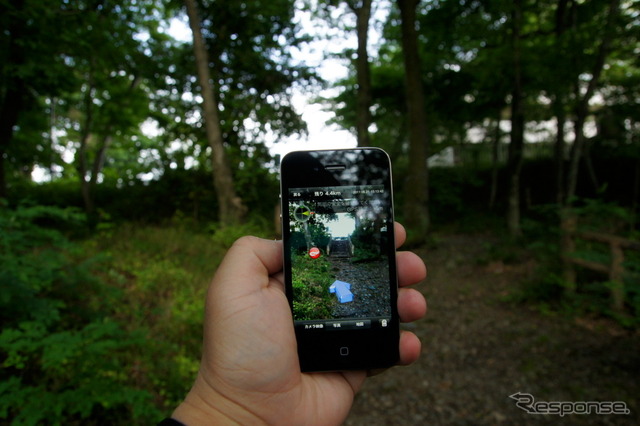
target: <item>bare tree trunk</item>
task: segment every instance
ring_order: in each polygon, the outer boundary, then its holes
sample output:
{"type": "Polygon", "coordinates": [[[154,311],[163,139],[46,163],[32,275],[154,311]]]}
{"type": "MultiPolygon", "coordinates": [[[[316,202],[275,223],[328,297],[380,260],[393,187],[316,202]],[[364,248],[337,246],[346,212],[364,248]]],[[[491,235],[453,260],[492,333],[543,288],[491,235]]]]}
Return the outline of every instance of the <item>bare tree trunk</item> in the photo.
{"type": "Polygon", "coordinates": [[[409,128],[409,166],[408,177],[405,187],[405,223],[411,232],[410,241],[417,244],[424,241],[430,224],[430,218],[428,208],[428,169],[427,165],[428,151],[428,138],[426,120],[425,105],[418,50],[416,24],[416,8],[419,0],[397,0],[401,15],[402,44],[405,70],[405,86],[409,128]]]}
{"type": "Polygon", "coordinates": [[[369,22],[371,14],[371,8],[372,0],[355,1],[351,0],[347,3],[356,16],[357,22],[357,38],[358,42],[357,51],[356,68],[358,89],[357,92],[357,109],[356,113],[358,146],[363,147],[370,146],[369,127],[371,120],[370,103],[371,105],[371,90],[370,67],[367,49],[369,22]]]}
{"type": "Polygon", "coordinates": [[[508,167],[507,166],[509,185],[507,219],[507,224],[510,235],[516,237],[521,235],[520,220],[520,175],[522,164],[522,153],[524,141],[524,115],[522,103],[523,97],[522,85],[521,54],[521,46],[520,33],[522,22],[522,0],[515,0],[513,5],[512,16],[512,32],[513,78],[514,87],[513,85],[511,108],[511,126],[508,167]]]}
{"type": "Polygon", "coordinates": [[[193,45],[199,82],[203,99],[203,114],[206,128],[207,140],[212,150],[213,179],[219,207],[219,220],[222,225],[229,225],[242,222],[246,216],[247,210],[242,201],[235,191],[231,169],[227,161],[220,123],[218,108],[214,93],[214,84],[211,80],[209,65],[208,53],[201,30],[201,25],[195,0],[185,0],[189,22],[193,35],[193,45]]]}

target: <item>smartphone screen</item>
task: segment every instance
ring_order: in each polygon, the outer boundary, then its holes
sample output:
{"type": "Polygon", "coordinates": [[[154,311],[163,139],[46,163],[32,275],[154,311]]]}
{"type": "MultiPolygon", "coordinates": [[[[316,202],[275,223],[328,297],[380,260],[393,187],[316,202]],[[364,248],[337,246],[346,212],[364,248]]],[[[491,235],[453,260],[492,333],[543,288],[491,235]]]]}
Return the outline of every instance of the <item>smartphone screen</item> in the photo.
{"type": "Polygon", "coordinates": [[[397,360],[399,331],[396,304],[397,293],[390,161],[385,152],[377,148],[344,150],[296,152],[287,155],[282,161],[281,172],[283,208],[284,269],[287,291],[292,311],[302,369],[306,371],[383,368],[394,364],[397,360]]]}

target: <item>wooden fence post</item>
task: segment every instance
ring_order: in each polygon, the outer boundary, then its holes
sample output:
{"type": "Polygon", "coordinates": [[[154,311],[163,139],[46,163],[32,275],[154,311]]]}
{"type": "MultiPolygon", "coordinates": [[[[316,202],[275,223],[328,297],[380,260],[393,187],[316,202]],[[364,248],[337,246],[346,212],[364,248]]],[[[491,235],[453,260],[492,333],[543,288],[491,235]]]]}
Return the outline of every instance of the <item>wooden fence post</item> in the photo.
{"type": "MultiPolygon", "coordinates": [[[[573,232],[572,237],[607,244],[610,250],[610,262],[608,265],[579,258],[572,257],[570,252],[563,252],[563,263],[567,270],[571,269],[569,273],[574,278],[574,284],[573,291],[575,291],[575,273],[571,264],[606,274],[608,274],[612,309],[616,312],[621,314],[624,310],[624,302],[625,294],[624,277],[625,273],[624,264],[624,248],[631,249],[640,250],[640,242],[634,241],[613,235],[589,231],[582,231],[578,232],[573,232]]],[[[573,249],[575,245],[575,240],[572,239],[570,244],[573,249]]]]}

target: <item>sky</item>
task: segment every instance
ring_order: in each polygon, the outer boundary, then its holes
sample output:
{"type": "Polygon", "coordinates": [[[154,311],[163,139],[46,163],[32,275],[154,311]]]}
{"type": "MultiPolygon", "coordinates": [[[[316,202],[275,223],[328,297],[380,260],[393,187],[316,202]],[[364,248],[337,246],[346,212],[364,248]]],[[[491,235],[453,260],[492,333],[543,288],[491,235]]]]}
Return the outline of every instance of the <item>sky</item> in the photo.
{"type": "MultiPolygon", "coordinates": [[[[282,156],[288,152],[298,150],[328,149],[335,148],[349,148],[357,146],[357,141],[354,135],[335,124],[326,124],[334,116],[331,112],[323,110],[322,105],[311,102],[310,95],[297,91],[293,96],[292,102],[297,111],[301,114],[308,127],[308,135],[304,135],[277,140],[273,139],[267,145],[272,155],[278,154],[282,156]]],[[[309,13],[298,11],[296,18],[305,32],[313,36],[320,36],[317,41],[313,41],[300,50],[293,49],[292,53],[294,61],[302,61],[316,70],[321,77],[328,82],[334,82],[347,76],[348,72],[347,66],[341,61],[327,57],[332,53],[339,53],[348,48],[356,49],[357,45],[355,32],[347,35],[340,31],[318,20],[312,21],[309,13]],[[330,39],[321,36],[330,35],[330,39]]],[[[187,21],[176,18],[171,21],[169,31],[172,36],[180,41],[191,42],[192,36],[187,21]]],[[[369,45],[373,46],[380,41],[380,37],[373,24],[369,31],[369,45]]],[[[386,15],[385,6],[373,11],[373,20],[383,21],[386,15]]],[[[319,94],[326,97],[332,94],[330,89],[319,94]]],[[[370,53],[375,50],[370,47],[370,53]]]]}
{"type": "MultiPolygon", "coordinates": [[[[266,142],[272,156],[283,156],[290,151],[341,148],[352,148],[358,144],[354,135],[335,124],[326,124],[334,115],[328,111],[324,111],[322,105],[312,102],[309,95],[295,89],[292,99],[293,106],[307,124],[309,134],[290,137],[278,140],[273,136],[266,142]]],[[[316,70],[320,77],[329,83],[334,82],[347,76],[348,68],[344,62],[330,57],[332,53],[339,53],[348,48],[354,49],[358,46],[355,33],[347,34],[319,20],[312,21],[310,14],[299,10],[296,18],[305,33],[316,36],[317,40],[309,43],[301,49],[293,49],[292,54],[295,61],[303,62],[316,70]]],[[[167,32],[178,41],[192,43],[192,34],[185,15],[171,19],[167,32]]],[[[51,178],[46,170],[37,166],[32,173],[32,179],[38,183],[51,178]]],[[[373,46],[381,41],[375,26],[371,26],[369,32],[369,52],[375,52],[373,46]]],[[[154,123],[148,121],[143,124],[143,131],[152,135],[159,131],[154,123]]],[[[384,6],[373,11],[373,20],[384,21],[386,14],[384,6]]],[[[66,149],[62,154],[65,162],[73,162],[74,154],[73,150],[66,149]]],[[[327,97],[332,95],[331,88],[313,95],[327,97]]],[[[141,177],[144,179],[152,179],[153,173],[141,177]]],[[[353,15],[349,12],[344,17],[348,18],[353,15]]]]}
{"type": "Polygon", "coordinates": [[[356,225],[355,218],[348,213],[344,213],[336,213],[337,220],[324,222],[328,228],[332,238],[339,237],[346,237],[351,235],[355,231],[356,225]]]}

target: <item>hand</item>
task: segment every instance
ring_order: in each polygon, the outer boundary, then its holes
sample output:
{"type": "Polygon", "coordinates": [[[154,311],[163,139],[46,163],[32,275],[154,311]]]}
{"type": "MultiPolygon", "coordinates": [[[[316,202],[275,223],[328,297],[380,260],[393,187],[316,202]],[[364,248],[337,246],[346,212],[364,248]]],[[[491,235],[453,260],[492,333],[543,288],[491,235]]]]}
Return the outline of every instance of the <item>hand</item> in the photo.
{"type": "MultiPolygon", "coordinates": [[[[352,405],[354,396],[365,380],[367,373],[363,371],[324,373],[301,373],[298,361],[292,316],[284,290],[282,271],[282,243],[253,237],[242,237],[231,247],[218,269],[208,290],[205,313],[203,355],[196,382],[184,401],[173,413],[173,418],[189,426],[204,424],[339,424],[344,421],[352,405]]],[[[418,256],[410,252],[397,252],[399,286],[398,303],[400,318],[404,323],[414,321],[424,316],[426,309],[425,299],[417,290],[405,288],[422,280],[426,275],[426,267],[418,256]]],[[[400,341],[400,364],[408,365],[418,358],[421,348],[420,341],[412,332],[402,331],[400,341]]],[[[406,236],[404,228],[396,223],[396,246],[401,246],[406,236]]]]}

